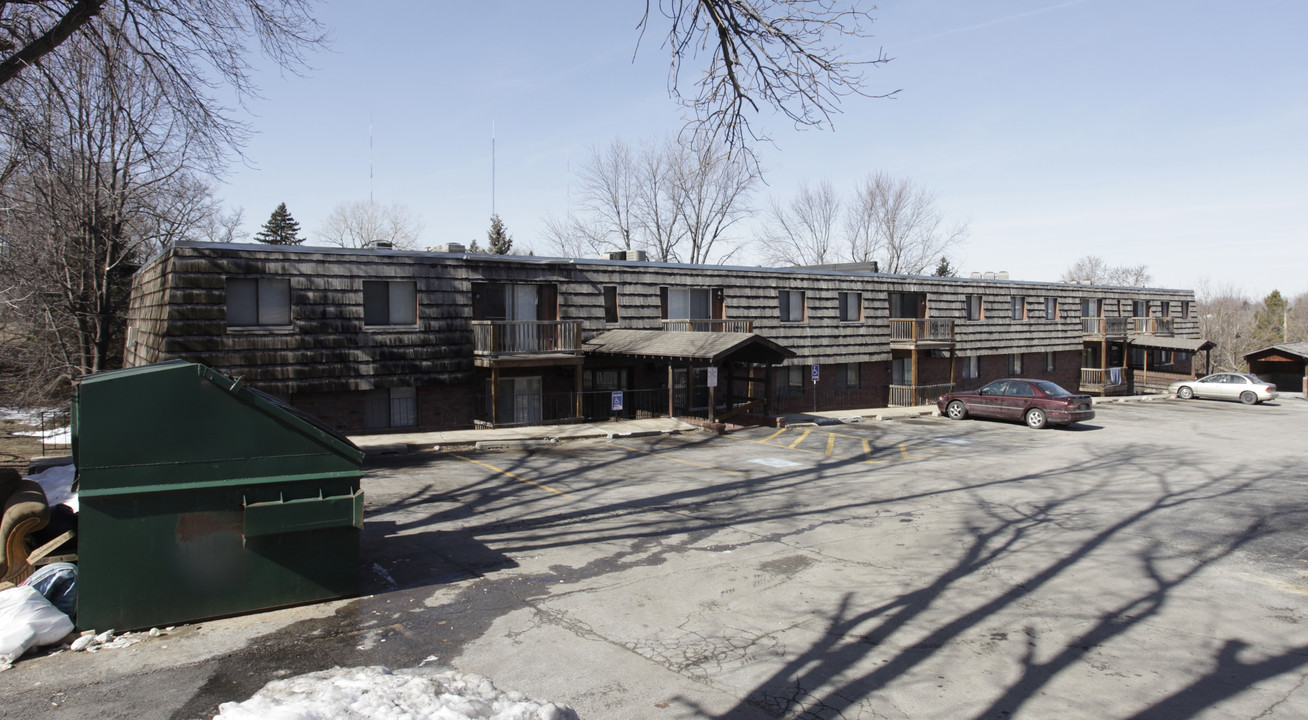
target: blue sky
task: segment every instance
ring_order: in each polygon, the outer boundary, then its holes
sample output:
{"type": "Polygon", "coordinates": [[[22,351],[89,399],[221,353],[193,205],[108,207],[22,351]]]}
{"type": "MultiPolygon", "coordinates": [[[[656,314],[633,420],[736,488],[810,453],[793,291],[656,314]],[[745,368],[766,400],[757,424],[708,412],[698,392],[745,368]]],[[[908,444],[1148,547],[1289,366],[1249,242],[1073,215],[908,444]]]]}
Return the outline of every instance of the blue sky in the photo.
{"type": "MultiPolygon", "coordinates": [[[[1007,270],[1017,280],[1054,280],[1077,258],[1094,253],[1114,264],[1147,263],[1161,287],[1230,283],[1258,298],[1275,288],[1290,296],[1308,291],[1308,131],[1308,5],[1298,0],[995,0],[888,1],[879,3],[870,39],[845,46],[848,54],[871,58],[881,49],[894,61],[868,71],[869,92],[900,91],[895,100],[848,98],[830,131],[799,131],[769,115],[755,121],[776,143],[758,148],[769,185],[754,198],[760,208],[772,194],[787,199],[803,181],[829,180],[844,192],[875,170],[912,178],[936,192],[946,215],[970,220],[971,236],[952,260],[963,272],[1007,270]]],[[[369,122],[373,128],[373,194],[379,204],[406,204],[425,224],[423,244],[484,241],[491,211],[491,128],[495,127],[495,207],[520,247],[545,248],[539,236],[544,215],[564,213],[569,199],[569,173],[591,148],[619,139],[635,143],[673,133],[683,125],[682,110],[667,94],[668,55],[660,46],[666,26],[657,19],[637,48],[641,0],[552,3],[505,0],[501,2],[328,2],[319,15],[331,32],[332,50],[314,56],[307,77],[260,71],[261,99],[249,104],[256,135],[218,193],[232,207],[244,207],[247,231],[257,230],[277,204],[285,201],[311,241],[335,203],[369,198],[369,122]]],[[[758,262],[746,253],[737,264],[758,262]]]]}

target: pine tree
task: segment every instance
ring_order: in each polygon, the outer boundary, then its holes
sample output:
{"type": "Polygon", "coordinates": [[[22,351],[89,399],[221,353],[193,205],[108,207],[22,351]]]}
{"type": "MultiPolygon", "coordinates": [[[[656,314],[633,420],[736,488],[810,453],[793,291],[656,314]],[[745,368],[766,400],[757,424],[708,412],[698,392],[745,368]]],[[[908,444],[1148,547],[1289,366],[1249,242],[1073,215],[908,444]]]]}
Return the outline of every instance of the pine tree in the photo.
{"type": "Polygon", "coordinates": [[[498,214],[491,216],[491,226],[488,232],[488,251],[493,254],[502,255],[508,255],[512,247],[512,240],[498,214]]]}
{"type": "Polygon", "coordinates": [[[1278,290],[1274,290],[1263,300],[1263,306],[1257,309],[1254,322],[1255,326],[1254,332],[1257,342],[1264,346],[1274,345],[1285,341],[1285,324],[1287,320],[1288,303],[1278,290]]]}
{"type": "Polygon", "coordinates": [[[283,201],[272,213],[269,220],[265,223],[262,230],[256,234],[256,240],[263,243],[277,245],[297,245],[304,242],[304,238],[298,237],[300,226],[291,215],[283,201]]]}
{"type": "Polygon", "coordinates": [[[933,274],[936,277],[957,277],[957,269],[952,266],[946,257],[941,257],[941,258],[933,274]]]}

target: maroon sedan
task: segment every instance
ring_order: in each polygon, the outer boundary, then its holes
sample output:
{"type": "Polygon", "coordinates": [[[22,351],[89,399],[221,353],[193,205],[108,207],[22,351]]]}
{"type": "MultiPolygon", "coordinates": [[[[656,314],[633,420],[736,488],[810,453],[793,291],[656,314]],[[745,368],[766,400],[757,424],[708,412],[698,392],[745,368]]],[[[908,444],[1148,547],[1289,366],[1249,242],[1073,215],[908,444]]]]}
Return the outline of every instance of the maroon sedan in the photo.
{"type": "Polygon", "coordinates": [[[993,381],[975,391],[951,393],[941,396],[936,403],[940,412],[951,419],[960,420],[970,415],[1025,421],[1030,428],[1039,429],[1049,424],[1067,424],[1094,419],[1091,396],[1074,394],[1049,381],[1011,378],[993,381]]]}

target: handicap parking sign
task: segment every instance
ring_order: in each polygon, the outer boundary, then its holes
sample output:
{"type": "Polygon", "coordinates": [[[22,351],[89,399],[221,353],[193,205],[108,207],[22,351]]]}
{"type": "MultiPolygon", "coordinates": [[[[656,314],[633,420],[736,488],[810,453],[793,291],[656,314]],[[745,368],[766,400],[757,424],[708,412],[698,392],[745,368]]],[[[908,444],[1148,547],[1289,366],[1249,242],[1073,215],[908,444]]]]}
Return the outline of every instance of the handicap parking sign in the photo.
{"type": "Polygon", "coordinates": [[[616,411],[623,410],[623,391],[613,391],[611,395],[611,410],[616,411]]]}

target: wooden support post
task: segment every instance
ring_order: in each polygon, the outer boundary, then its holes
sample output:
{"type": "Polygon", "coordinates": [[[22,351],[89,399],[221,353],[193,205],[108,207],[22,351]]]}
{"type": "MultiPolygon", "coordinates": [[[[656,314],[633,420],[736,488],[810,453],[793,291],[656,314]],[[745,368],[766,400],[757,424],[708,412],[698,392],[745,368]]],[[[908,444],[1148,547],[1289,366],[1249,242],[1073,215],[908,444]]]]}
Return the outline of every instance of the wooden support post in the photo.
{"type": "Polygon", "coordinates": [[[499,405],[498,401],[499,379],[498,367],[492,366],[491,371],[491,423],[492,427],[496,426],[499,422],[499,405]]]}
{"type": "Polygon", "coordinates": [[[1108,370],[1107,357],[1108,342],[1106,338],[1106,325],[1105,323],[1104,337],[1101,341],[1101,397],[1106,396],[1108,381],[1107,368],[1108,370]]]}
{"type": "Polygon", "coordinates": [[[674,370],[671,362],[668,363],[668,376],[667,380],[668,388],[668,417],[670,418],[675,417],[674,398],[674,370]]]}
{"type": "Polygon", "coordinates": [[[575,400],[575,417],[579,419],[583,416],[583,366],[579,364],[574,366],[575,370],[575,390],[574,394],[575,400]]]}
{"type": "Polygon", "coordinates": [[[911,376],[910,399],[910,404],[914,406],[918,404],[917,400],[918,384],[918,350],[916,346],[911,350],[911,376]]]}
{"type": "Polygon", "coordinates": [[[716,399],[715,392],[716,388],[714,383],[708,383],[708,399],[709,403],[708,414],[708,418],[710,422],[715,422],[716,418],[715,414],[716,408],[716,399]]]}

